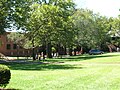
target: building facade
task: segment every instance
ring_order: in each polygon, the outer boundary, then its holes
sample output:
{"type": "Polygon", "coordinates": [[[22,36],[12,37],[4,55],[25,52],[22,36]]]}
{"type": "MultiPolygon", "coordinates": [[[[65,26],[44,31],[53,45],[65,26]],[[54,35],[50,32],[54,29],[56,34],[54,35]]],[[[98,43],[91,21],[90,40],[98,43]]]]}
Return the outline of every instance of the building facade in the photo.
{"type": "Polygon", "coordinates": [[[6,32],[8,33],[5,33],[1,35],[0,36],[0,53],[4,54],[6,56],[31,56],[32,54],[32,49],[25,49],[19,45],[15,43],[14,42],[14,41],[9,40],[7,37],[8,34],[10,34],[10,32],[6,32]]]}

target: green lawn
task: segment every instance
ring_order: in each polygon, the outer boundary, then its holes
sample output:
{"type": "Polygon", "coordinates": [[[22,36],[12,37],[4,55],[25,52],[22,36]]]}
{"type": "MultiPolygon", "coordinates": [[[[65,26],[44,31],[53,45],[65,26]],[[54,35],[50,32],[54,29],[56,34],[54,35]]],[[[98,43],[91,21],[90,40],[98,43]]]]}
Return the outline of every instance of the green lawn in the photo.
{"type": "Polygon", "coordinates": [[[38,63],[37,62],[31,63],[9,63],[5,64],[8,65],[10,67],[12,75],[10,82],[6,88],[10,88],[26,90],[120,90],[120,53],[108,53],[110,54],[96,55],[90,55],[74,56],[69,58],[59,59],[50,59],[44,62],[38,63]]]}

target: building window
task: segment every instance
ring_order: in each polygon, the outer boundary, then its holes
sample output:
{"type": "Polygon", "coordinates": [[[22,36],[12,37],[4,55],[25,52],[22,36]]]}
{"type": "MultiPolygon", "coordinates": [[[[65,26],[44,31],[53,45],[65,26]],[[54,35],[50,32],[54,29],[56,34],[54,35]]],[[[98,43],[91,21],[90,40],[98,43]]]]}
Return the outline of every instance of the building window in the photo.
{"type": "Polygon", "coordinates": [[[0,40],[0,46],[2,46],[2,40],[0,40]]]}
{"type": "Polygon", "coordinates": [[[17,49],[17,44],[13,44],[13,49],[17,49]]]}
{"type": "Polygon", "coordinates": [[[6,47],[8,51],[9,50],[11,49],[11,45],[9,44],[8,43],[6,47]]]}

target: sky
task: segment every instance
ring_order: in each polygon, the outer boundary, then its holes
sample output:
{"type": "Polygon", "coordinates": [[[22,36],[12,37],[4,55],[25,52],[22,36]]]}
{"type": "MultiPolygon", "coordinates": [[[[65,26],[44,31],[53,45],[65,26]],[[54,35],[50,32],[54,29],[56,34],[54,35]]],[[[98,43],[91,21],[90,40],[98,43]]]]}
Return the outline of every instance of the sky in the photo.
{"type": "Polygon", "coordinates": [[[76,2],[77,8],[86,8],[92,10],[93,10],[94,13],[101,13],[99,14],[105,16],[110,17],[117,17],[120,13],[119,8],[120,10],[120,0],[74,0],[75,4],[76,2]]]}

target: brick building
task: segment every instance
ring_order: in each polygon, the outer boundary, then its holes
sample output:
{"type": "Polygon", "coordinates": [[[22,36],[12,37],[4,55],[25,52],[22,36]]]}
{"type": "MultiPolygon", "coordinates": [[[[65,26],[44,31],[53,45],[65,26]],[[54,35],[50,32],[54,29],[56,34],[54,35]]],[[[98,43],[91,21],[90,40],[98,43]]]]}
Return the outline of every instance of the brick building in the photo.
{"type": "Polygon", "coordinates": [[[8,32],[6,33],[5,33],[2,35],[0,35],[0,53],[4,54],[6,56],[31,56],[32,54],[32,50],[30,49],[25,49],[21,47],[21,46],[16,44],[12,41],[8,40],[7,35],[10,33],[8,32]]]}

